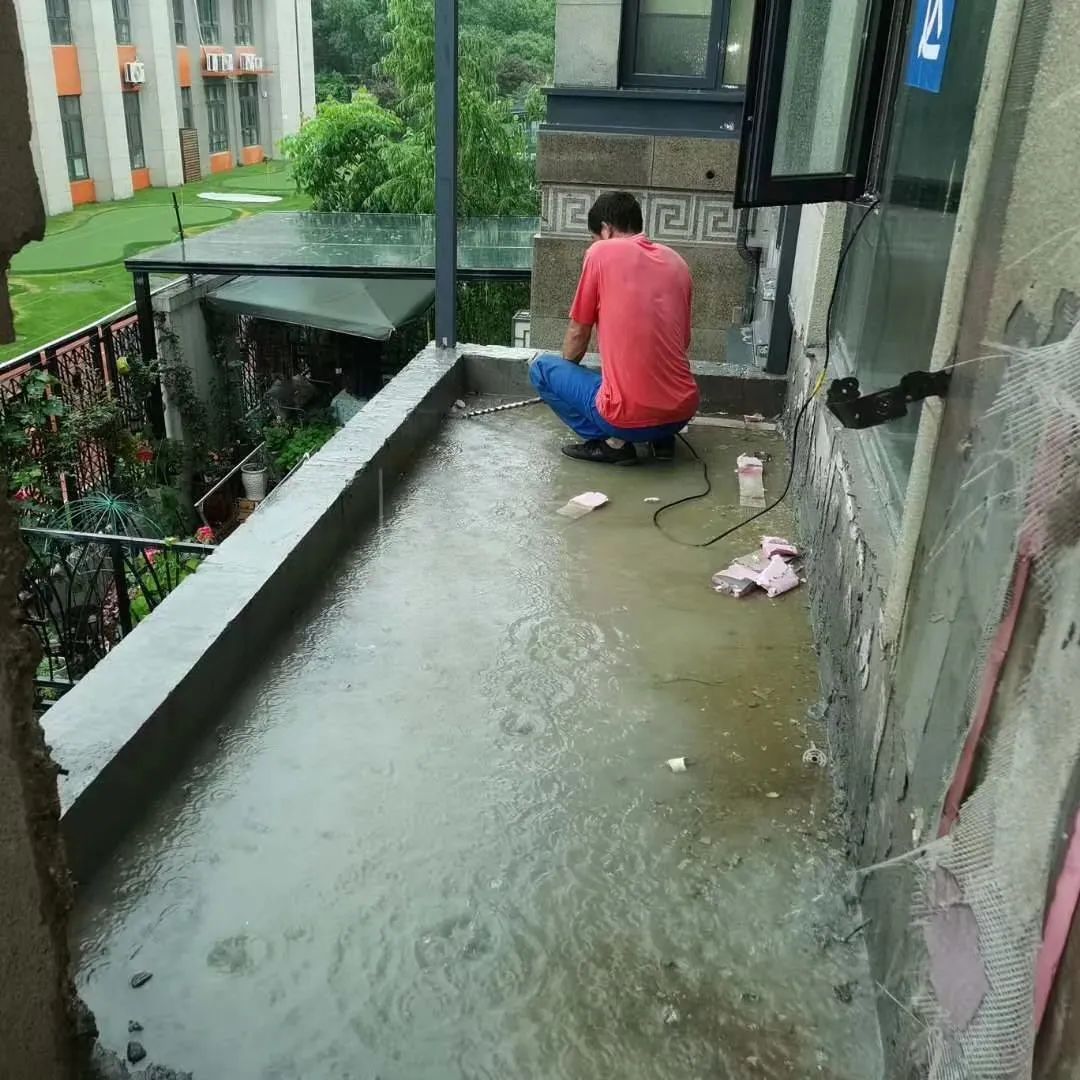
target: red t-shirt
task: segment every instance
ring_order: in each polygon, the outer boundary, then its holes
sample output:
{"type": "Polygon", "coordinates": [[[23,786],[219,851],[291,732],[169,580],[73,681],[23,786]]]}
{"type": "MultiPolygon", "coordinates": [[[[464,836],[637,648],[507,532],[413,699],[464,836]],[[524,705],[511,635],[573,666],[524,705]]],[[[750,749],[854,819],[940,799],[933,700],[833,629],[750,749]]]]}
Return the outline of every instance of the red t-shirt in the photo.
{"type": "Polygon", "coordinates": [[[685,261],[674,251],[639,234],[595,241],[585,254],[583,269],[569,317],[579,324],[597,326],[603,379],[597,398],[597,410],[614,427],[641,428],[688,420],[697,410],[700,396],[687,358],[691,334],[692,279],[685,261]]]}

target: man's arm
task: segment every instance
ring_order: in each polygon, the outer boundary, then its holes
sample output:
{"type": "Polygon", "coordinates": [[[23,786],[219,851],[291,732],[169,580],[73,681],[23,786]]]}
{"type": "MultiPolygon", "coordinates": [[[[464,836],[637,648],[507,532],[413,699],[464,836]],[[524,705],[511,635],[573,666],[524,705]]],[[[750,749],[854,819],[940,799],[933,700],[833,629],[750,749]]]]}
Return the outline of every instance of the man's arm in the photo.
{"type": "Polygon", "coordinates": [[[578,365],[585,356],[592,333],[592,326],[588,324],[582,324],[571,318],[564,339],[562,349],[562,357],[578,365]]]}

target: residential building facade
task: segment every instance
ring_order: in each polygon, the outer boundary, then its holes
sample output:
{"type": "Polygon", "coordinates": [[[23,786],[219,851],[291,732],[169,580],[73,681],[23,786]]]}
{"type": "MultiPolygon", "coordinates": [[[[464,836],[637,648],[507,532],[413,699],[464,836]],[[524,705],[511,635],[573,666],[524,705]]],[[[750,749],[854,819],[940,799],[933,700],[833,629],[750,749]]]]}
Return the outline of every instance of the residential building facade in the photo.
{"type": "Polygon", "coordinates": [[[554,87],[548,91],[547,120],[539,133],[537,166],[542,198],[541,230],[535,249],[530,338],[534,346],[558,348],[587,241],[586,213],[601,189],[631,189],[641,200],[648,234],[676,249],[687,260],[695,279],[692,358],[715,362],[727,358],[733,330],[750,319],[747,291],[756,258],[740,242],[740,216],[731,206],[753,0],[593,0],[558,0],[554,87]]]}
{"type": "Polygon", "coordinates": [[[48,215],[58,214],[84,203],[122,199],[148,186],[172,186],[270,158],[281,137],[297,130],[302,117],[315,109],[310,0],[15,0],[30,101],[33,160],[48,215]]]}

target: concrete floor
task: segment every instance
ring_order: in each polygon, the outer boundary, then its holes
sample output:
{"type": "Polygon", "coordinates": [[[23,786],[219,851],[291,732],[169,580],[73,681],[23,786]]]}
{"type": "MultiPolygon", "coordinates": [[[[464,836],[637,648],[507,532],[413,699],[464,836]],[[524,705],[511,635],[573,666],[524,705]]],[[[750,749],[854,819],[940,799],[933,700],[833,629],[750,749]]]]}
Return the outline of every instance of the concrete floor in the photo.
{"type": "MultiPolygon", "coordinates": [[[[621,470],[573,463],[556,452],[563,435],[539,408],[453,423],[399,490],[380,529],[361,539],[275,655],[269,655],[212,733],[103,874],[80,895],[76,924],[80,985],[110,1046],[123,1048],[133,1019],[152,1059],[210,1078],[375,1078],[386,1080],[581,1080],[696,1077],[873,1080],[881,1074],[873,997],[860,937],[838,944],[862,920],[845,901],[846,873],[831,838],[829,775],[800,758],[817,731],[806,716],[819,691],[802,594],[737,601],[711,592],[708,575],[757,541],[757,528],[705,552],[677,546],[653,529],[647,496],[676,497],[700,486],[694,461],[621,470]],[[603,489],[612,504],[576,522],[554,513],[572,494],[603,489]],[[676,754],[692,759],[687,773],[675,776],[662,763],[676,754]],[[141,969],[154,978],[137,991],[128,982],[141,969]]],[[[734,456],[752,447],[783,453],[775,437],[697,428],[691,437],[713,464],[715,497],[672,512],[669,528],[692,539],[739,518],[734,456]]],[[[774,462],[766,488],[778,491],[783,466],[774,462]]],[[[791,527],[781,512],[769,531],[791,527]]]]}

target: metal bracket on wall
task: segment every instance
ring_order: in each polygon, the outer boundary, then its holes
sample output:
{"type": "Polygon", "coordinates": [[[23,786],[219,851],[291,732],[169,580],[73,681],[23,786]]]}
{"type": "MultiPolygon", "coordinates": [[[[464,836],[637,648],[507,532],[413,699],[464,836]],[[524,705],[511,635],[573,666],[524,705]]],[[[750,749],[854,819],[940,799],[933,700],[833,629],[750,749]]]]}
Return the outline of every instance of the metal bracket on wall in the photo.
{"type": "Polygon", "coordinates": [[[864,429],[906,416],[908,404],[933,396],[946,397],[950,376],[948,369],[935,372],[916,371],[903,376],[899,385],[861,396],[858,379],[851,377],[833,380],[827,393],[826,402],[830,410],[845,428],[864,429]]]}

